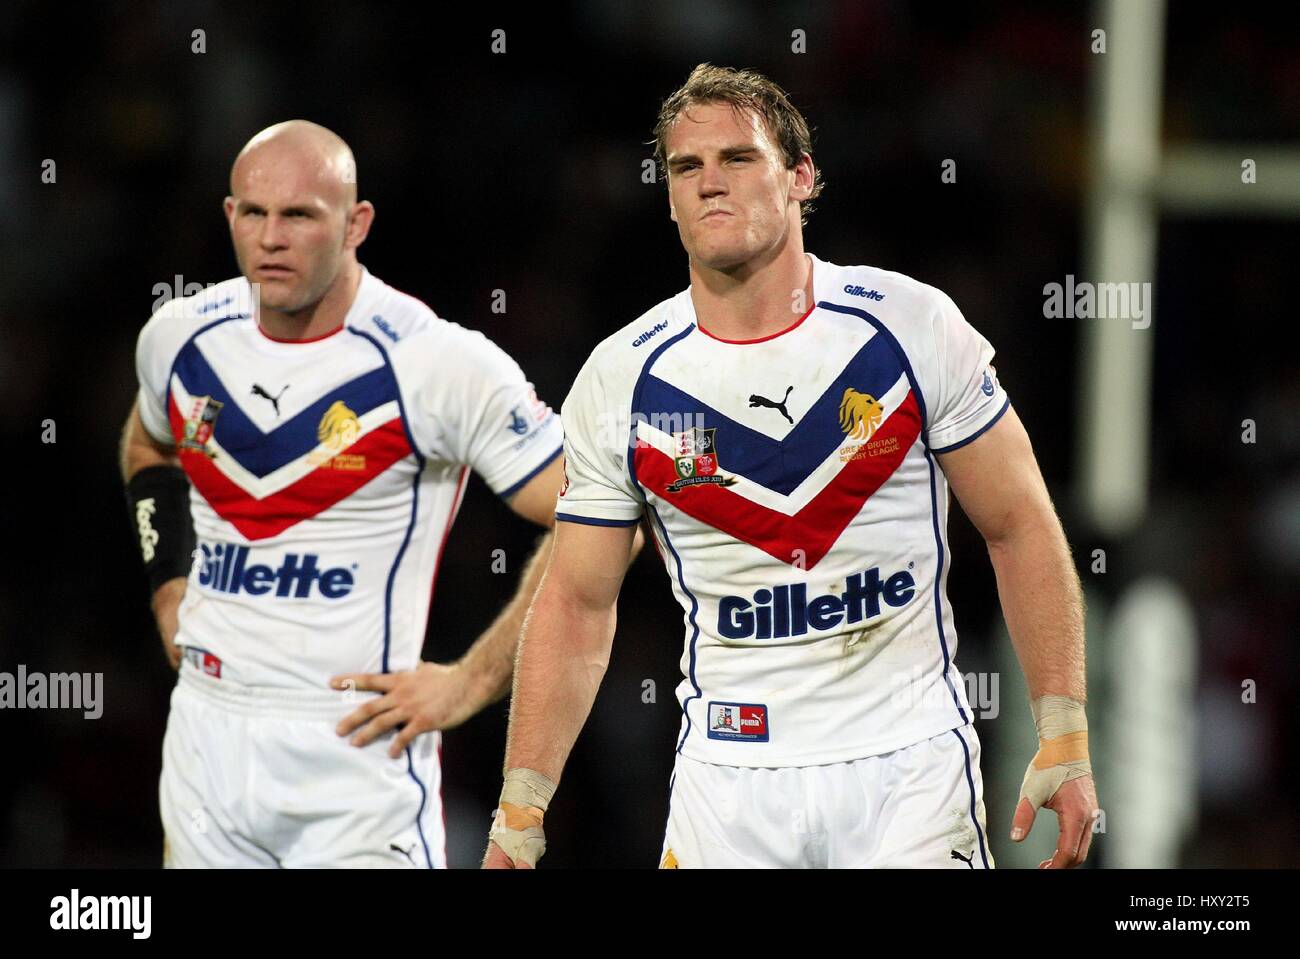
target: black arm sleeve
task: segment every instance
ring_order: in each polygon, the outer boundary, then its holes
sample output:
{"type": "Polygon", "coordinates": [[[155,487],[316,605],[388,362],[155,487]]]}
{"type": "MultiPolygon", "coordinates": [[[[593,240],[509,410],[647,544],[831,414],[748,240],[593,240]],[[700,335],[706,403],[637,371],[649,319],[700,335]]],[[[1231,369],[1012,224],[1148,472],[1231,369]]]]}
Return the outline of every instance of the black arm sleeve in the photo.
{"type": "Polygon", "coordinates": [[[183,470],[176,466],[160,465],[145,468],[137,472],[127,484],[126,493],[132,527],[136,531],[152,592],[171,578],[189,576],[196,543],[190,509],[190,485],[183,470]]]}

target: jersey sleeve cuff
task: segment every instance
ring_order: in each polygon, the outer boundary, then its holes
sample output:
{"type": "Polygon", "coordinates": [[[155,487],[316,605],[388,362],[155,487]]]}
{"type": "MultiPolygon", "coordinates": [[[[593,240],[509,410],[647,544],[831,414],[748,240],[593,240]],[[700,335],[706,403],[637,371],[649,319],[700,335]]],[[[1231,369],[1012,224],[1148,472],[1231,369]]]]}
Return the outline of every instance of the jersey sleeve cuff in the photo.
{"type": "Polygon", "coordinates": [[[627,527],[637,525],[640,521],[640,517],[633,519],[612,519],[589,517],[556,511],[555,516],[556,520],[587,525],[613,527],[627,527]]]}
{"type": "Polygon", "coordinates": [[[931,447],[931,453],[942,454],[952,452],[971,443],[997,423],[1002,417],[1010,406],[1010,400],[1009,395],[994,415],[974,432],[965,438],[941,447],[931,447]]]}
{"type": "Polygon", "coordinates": [[[509,499],[521,490],[524,486],[552,463],[563,451],[563,445],[558,446],[536,466],[520,479],[507,488],[497,494],[503,499],[509,499]]]}

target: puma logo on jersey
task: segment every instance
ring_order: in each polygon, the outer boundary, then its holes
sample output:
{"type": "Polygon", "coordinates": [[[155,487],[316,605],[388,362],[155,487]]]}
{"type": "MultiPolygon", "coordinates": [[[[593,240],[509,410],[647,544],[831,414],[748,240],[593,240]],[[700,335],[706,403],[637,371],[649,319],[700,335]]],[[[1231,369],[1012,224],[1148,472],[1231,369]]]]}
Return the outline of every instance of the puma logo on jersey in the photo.
{"type": "Polygon", "coordinates": [[[952,849],[950,858],[966,862],[969,868],[973,869],[973,854],[974,850],[972,849],[969,855],[965,856],[961,855],[958,850],[952,849]]]}
{"type": "Polygon", "coordinates": [[[251,394],[261,397],[271,402],[277,417],[281,416],[278,403],[279,399],[288,388],[287,384],[283,387],[279,394],[273,396],[264,388],[255,382],[252,386],[251,394]]]}
{"type": "Polygon", "coordinates": [[[777,409],[793,426],[794,422],[790,416],[786,407],[786,403],[793,388],[792,384],[786,391],[785,395],[781,401],[777,402],[756,394],[751,394],[749,398],[749,406],[752,408],[758,408],[763,407],[777,409]]]}
{"type": "Polygon", "coordinates": [[[392,851],[398,852],[404,856],[410,861],[412,866],[416,865],[411,853],[415,849],[415,845],[413,842],[409,849],[403,849],[395,843],[390,843],[389,848],[392,851]]]}
{"type": "Polygon", "coordinates": [[[850,387],[845,389],[839,409],[840,427],[852,440],[868,440],[881,423],[883,416],[883,406],[877,399],[868,394],[862,393],[850,387]]]}

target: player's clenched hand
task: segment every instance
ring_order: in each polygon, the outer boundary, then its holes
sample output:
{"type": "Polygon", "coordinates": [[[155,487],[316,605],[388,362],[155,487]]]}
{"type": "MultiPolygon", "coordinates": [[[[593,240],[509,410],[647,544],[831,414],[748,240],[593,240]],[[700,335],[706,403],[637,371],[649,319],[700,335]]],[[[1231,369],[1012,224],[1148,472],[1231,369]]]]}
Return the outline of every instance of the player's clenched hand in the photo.
{"type": "Polygon", "coordinates": [[[185,593],[186,581],[185,577],[177,577],[163,583],[153,594],[151,605],[166,654],[172,669],[179,669],[181,660],[181,651],[174,641],[178,628],[178,607],[185,593]]]}
{"type": "Polygon", "coordinates": [[[356,731],[351,740],[352,746],[364,746],[394,727],[402,725],[389,750],[391,758],[397,758],[417,735],[429,731],[453,728],[468,719],[474,712],[471,696],[471,684],[458,666],[423,662],[414,670],[383,674],[349,674],[335,677],[330,684],[333,688],[380,692],[385,695],[369,700],[348,714],[335,728],[339,736],[346,736],[356,731]]]}

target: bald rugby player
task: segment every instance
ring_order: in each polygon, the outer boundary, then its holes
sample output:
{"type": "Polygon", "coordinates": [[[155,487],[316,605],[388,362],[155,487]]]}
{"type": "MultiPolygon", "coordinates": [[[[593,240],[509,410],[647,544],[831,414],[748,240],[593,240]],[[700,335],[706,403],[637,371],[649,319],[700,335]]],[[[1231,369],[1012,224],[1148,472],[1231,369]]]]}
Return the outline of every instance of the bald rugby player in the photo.
{"type": "Polygon", "coordinates": [[[471,468],[522,517],[550,528],[562,472],[560,419],[535,393],[518,365],[486,337],[440,318],[429,307],[372,276],[356,257],[376,214],[371,203],[357,200],[355,158],[342,138],[315,124],[295,119],[261,131],[237,155],[224,207],[241,276],[165,304],[144,326],[137,346],[138,399],[125,424],[120,463],[153,592],[152,605],[170,663],[179,670],[166,732],[160,788],[165,867],[444,867],[438,731],[456,726],[507,692],[522,618],[549,551],[549,532],[523,571],[515,598],[461,659],[448,665],[420,661],[433,583],[471,468]]]}

